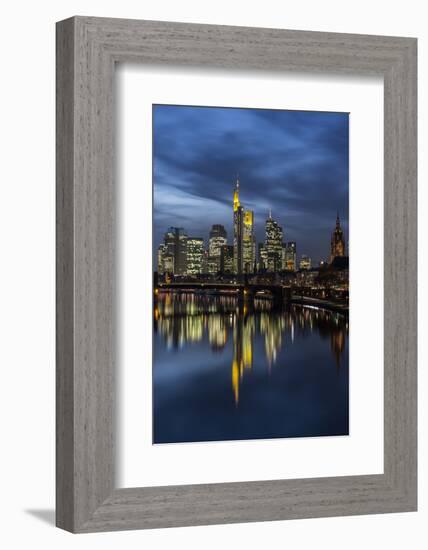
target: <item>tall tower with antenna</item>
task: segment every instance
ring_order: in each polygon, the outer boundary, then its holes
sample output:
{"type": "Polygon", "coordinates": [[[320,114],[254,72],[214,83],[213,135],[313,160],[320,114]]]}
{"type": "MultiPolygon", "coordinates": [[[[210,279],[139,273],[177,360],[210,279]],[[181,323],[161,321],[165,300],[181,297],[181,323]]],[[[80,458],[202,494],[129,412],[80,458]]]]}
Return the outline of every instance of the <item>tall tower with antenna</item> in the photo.
{"type": "Polygon", "coordinates": [[[233,199],[233,208],[234,212],[236,212],[240,205],[239,196],[239,175],[237,175],[233,199]]]}
{"type": "Polygon", "coordinates": [[[239,196],[239,176],[237,176],[233,198],[233,232],[234,236],[233,241],[233,257],[234,273],[239,277],[243,272],[243,234],[244,210],[240,203],[239,196]]]}

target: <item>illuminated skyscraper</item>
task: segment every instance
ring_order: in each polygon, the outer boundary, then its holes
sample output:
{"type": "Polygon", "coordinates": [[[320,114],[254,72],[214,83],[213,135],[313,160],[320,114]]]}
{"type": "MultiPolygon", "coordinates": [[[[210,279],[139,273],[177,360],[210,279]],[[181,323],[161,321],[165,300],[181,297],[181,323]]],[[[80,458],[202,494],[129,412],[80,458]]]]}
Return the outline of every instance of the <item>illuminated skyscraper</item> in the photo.
{"type": "Polygon", "coordinates": [[[311,258],[306,255],[302,255],[299,265],[300,270],[310,270],[312,262],[311,263],[311,258]]]}
{"type": "Polygon", "coordinates": [[[265,244],[266,243],[259,243],[258,246],[258,269],[262,271],[267,269],[267,263],[268,259],[267,254],[267,250],[265,244]]]}
{"type": "Polygon", "coordinates": [[[206,254],[205,263],[205,267],[204,272],[208,274],[214,275],[218,273],[220,269],[220,257],[214,257],[207,255],[206,254]]]}
{"type": "Polygon", "coordinates": [[[267,271],[272,272],[277,272],[281,270],[282,264],[282,247],[283,233],[282,228],[272,217],[271,211],[265,225],[266,236],[265,245],[267,256],[267,271]]]}
{"type": "Polygon", "coordinates": [[[239,195],[239,180],[237,177],[234,193],[233,206],[234,216],[233,220],[234,234],[233,244],[234,254],[234,270],[235,274],[240,275],[244,273],[252,273],[255,267],[256,253],[256,245],[254,233],[254,212],[250,210],[245,210],[240,202],[239,195]]]}
{"type": "Polygon", "coordinates": [[[222,245],[223,246],[227,244],[227,233],[223,225],[217,224],[213,225],[209,235],[208,257],[207,262],[208,269],[208,273],[217,273],[220,269],[220,258],[222,245]]]}
{"type": "Polygon", "coordinates": [[[162,260],[163,270],[163,274],[173,274],[174,272],[174,256],[168,253],[163,254],[163,262],[162,260]]]}
{"type": "Polygon", "coordinates": [[[174,264],[173,271],[174,275],[185,275],[187,270],[187,235],[183,228],[173,227],[169,227],[164,237],[165,255],[173,256],[174,264]]]}
{"type": "Polygon", "coordinates": [[[233,251],[233,246],[229,245],[223,245],[221,249],[220,262],[220,272],[223,274],[230,274],[234,273],[233,258],[234,260],[233,251]]]}
{"type": "Polygon", "coordinates": [[[187,275],[196,275],[202,273],[202,266],[204,254],[204,242],[202,238],[187,237],[187,275]]]}
{"type": "Polygon", "coordinates": [[[223,245],[227,244],[227,233],[223,225],[217,224],[213,225],[209,235],[209,256],[215,257],[220,256],[221,248],[223,245]]]}
{"type": "Polygon", "coordinates": [[[340,223],[339,214],[337,214],[336,222],[336,226],[332,234],[331,241],[331,246],[330,263],[332,263],[335,257],[341,257],[345,256],[345,241],[342,229],[340,223]]]}
{"type": "Polygon", "coordinates": [[[296,242],[287,242],[284,247],[284,256],[283,269],[289,271],[296,271],[297,265],[296,242]]]}
{"type": "Polygon", "coordinates": [[[244,210],[243,229],[243,268],[245,273],[250,273],[254,271],[255,253],[254,223],[254,215],[253,211],[249,210],[244,210]]]}
{"type": "Polygon", "coordinates": [[[158,273],[159,275],[163,275],[165,271],[164,270],[164,257],[166,253],[166,246],[162,243],[161,243],[158,248],[157,255],[157,267],[158,273]]]}
{"type": "Polygon", "coordinates": [[[234,270],[235,274],[240,275],[243,273],[243,234],[244,210],[239,201],[239,179],[237,178],[234,192],[233,209],[233,219],[234,237],[233,241],[234,253],[234,270]]]}

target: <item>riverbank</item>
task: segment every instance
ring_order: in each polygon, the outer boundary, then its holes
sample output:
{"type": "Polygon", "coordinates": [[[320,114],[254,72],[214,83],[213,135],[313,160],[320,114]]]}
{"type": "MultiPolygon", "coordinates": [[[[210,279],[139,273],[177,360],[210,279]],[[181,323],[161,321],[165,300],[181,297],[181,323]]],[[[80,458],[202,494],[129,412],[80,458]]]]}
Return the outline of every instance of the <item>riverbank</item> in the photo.
{"type": "Polygon", "coordinates": [[[341,313],[345,315],[349,314],[349,304],[341,304],[326,300],[304,296],[300,296],[292,295],[291,300],[292,304],[300,305],[304,305],[316,307],[324,309],[341,313]]]}

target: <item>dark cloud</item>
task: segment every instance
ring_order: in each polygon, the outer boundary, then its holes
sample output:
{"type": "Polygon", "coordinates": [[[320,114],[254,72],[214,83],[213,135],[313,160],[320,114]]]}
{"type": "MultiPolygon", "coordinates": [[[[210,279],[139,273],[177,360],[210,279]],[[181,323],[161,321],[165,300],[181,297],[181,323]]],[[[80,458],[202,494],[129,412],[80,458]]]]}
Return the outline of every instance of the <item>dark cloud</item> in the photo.
{"type": "Polygon", "coordinates": [[[309,254],[315,261],[328,257],[330,236],[335,222],[336,211],[340,212],[346,236],[348,232],[348,114],[315,112],[155,105],[153,109],[154,171],[154,248],[158,246],[167,227],[171,225],[184,227],[190,235],[207,238],[211,225],[217,223],[225,225],[231,242],[232,234],[232,196],[237,172],[241,183],[241,201],[245,207],[254,209],[257,241],[264,239],[264,224],[269,208],[283,227],[286,240],[296,240],[299,254],[309,254]]]}

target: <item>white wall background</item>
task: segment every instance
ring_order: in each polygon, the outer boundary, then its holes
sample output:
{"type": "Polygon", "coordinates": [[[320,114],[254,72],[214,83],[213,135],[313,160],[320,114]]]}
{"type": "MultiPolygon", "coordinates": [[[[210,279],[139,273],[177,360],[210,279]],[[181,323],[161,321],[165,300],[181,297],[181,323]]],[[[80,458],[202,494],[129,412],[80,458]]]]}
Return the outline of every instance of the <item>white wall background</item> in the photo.
{"type": "MultiPolygon", "coordinates": [[[[16,0],[3,5],[0,36],[2,57],[0,116],[1,156],[0,175],[1,196],[0,205],[0,350],[1,358],[0,415],[1,429],[0,542],[4,548],[34,547],[48,549],[64,548],[153,548],[172,547],[176,549],[284,546],[291,548],[358,549],[380,545],[390,549],[426,547],[426,524],[428,520],[428,488],[426,466],[428,461],[427,428],[428,407],[425,397],[428,387],[426,347],[420,349],[419,408],[420,495],[419,513],[174,529],[74,536],[53,528],[54,486],[54,157],[54,22],[74,14],[314,30],[414,36],[419,37],[419,126],[420,150],[419,155],[420,213],[427,208],[427,164],[423,154],[427,151],[428,91],[428,30],[423,1],[411,0],[406,2],[354,0],[311,0],[296,2],[267,0],[251,4],[247,0],[204,2],[197,0],[178,0],[134,2],[130,0],[70,0],[66,2],[47,0],[36,2],[16,0]]],[[[420,216],[420,281],[428,278],[423,236],[427,229],[426,217],[420,216]]],[[[426,334],[428,327],[422,304],[427,304],[427,286],[420,284],[421,311],[419,335],[426,334]]]]}

